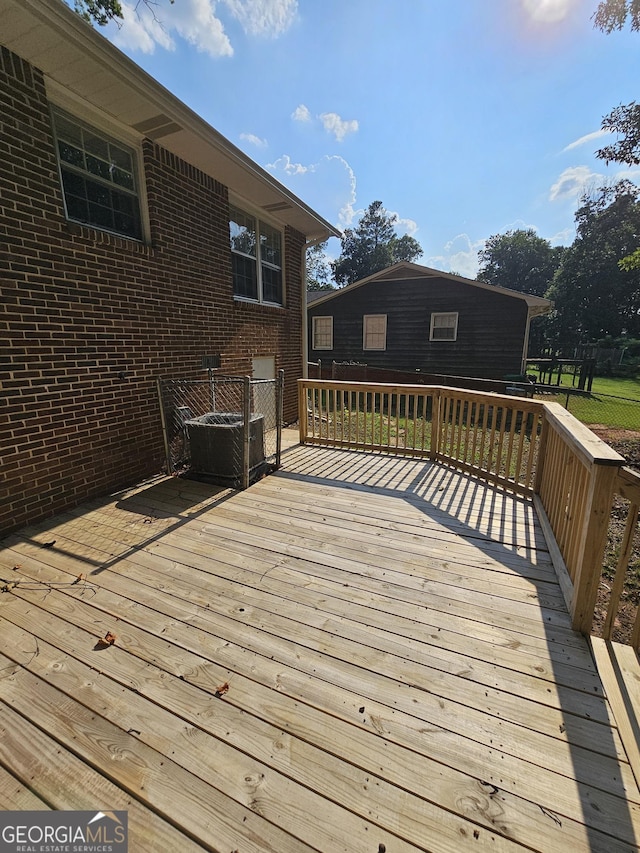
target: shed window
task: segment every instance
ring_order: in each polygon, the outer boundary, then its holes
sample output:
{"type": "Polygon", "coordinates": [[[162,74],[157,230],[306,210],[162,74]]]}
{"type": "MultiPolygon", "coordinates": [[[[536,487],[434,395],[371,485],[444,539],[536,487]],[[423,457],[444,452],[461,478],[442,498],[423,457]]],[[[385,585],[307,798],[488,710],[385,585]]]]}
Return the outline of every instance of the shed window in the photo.
{"type": "Polygon", "coordinates": [[[139,195],[136,179],[136,160],[134,151],[100,132],[62,112],[56,110],[52,113],[66,213],[68,218],[96,228],[138,239],[142,238],[139,195]]]}
{"type": "Polygon", "coordinates": [[[240,298],[280,305],[283,303],[282,264],[282,236],[279,230],[236,207],[230,206],[230,244],[231,248],[234,295],[240,298]]]}
{"type": "Polygon", "coordinates": [[[386,350],[386,341],[387,315],[364,315],[363,320],[363,350],[386,350]]]}
{"type": "Polygon", "coordinates": [[[313,317],[312,332],[312,349],[317,350],[333,350],[333,316],[317,316],[313,317]]]}
{"type": "Polygon", "coordinates": [[[458,312],[450,312],[446,313],[431,313],[430,341],[456,341],[457,337],[458,312]]]}

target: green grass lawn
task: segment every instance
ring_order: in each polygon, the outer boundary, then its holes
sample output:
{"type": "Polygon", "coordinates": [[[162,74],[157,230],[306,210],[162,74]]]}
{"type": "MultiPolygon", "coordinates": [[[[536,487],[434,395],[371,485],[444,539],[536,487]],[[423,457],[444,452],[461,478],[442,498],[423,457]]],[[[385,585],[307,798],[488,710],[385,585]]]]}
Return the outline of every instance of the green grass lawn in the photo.
{"type": "MultiPolygon", "coordinates": [[[[637,400],[640,401],[640,377],[634,378],[602,377],[597,376],[593,380],[592,393],[597,394],[609,395],[637,400]]],[[[569,374],[562,377],[562,386],[571,387],[572,378],[569,374]]]]}
{"type": "MultiPolygon", "coordinates": [[[[590,397],[570,396],[567,403],[567,395],[561,392],[554,398],[564,406],[577,418],[585,424],[601,424],[606,426],[640,431],[640,378],[595,377],[590,397]]],[[[561,388],[573,388],[570,375],[563,375],[561,388]]]]}

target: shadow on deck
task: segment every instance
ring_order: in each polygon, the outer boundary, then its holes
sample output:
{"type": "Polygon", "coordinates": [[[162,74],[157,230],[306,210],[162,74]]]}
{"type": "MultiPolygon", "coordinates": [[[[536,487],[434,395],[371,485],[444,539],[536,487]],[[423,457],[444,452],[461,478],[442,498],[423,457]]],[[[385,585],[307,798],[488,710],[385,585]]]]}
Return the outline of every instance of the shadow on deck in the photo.
{"type": "Polygon", "coordinates": [[[396,457],[295,446],[283,455],[283,469],[242,493],[165,477],[106,500],[94,502],[8,539],[0,556],[0,574],[9,589],[0,598],[0,728],[0,808],[128,809],[132,850],[363,851],[535,850],[630,850],[638,845],[640,795],[586,640],[573,631],[532,503],[440,466],[396,457]],[[97,642],[109,631],[117,637],[112,646],[97,642]]]}

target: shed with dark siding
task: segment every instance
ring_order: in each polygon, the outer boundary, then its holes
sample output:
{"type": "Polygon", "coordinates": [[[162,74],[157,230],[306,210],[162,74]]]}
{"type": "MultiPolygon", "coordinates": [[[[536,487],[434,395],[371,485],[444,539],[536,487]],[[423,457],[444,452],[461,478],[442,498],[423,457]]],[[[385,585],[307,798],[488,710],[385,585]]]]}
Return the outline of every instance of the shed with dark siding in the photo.
{"type": "Polygon", "coordinates": [[[402,262],[339,290],[328,292],[308,306],[310,361],[355,361],[381,368],[493,379],[524,372],[531,319],[549,312],[552,304],[547,299],[491,285],[410,263],[402,262]]]}

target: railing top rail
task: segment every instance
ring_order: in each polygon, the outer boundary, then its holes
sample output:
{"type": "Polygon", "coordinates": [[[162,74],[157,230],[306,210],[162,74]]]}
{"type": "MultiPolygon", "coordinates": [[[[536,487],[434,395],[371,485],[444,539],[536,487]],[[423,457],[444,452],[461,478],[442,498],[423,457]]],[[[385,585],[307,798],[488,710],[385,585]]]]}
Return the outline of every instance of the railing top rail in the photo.
{"type": "Polygon", "coordinates": [[[388,384],[372,382],[356,382],[340,380],[323,380],[299,379],[300,387],[391,394],[395,393],[400,394],[445,395],[463,400],[482,401],[520,410],[524,412],[544,412],[545,418],[588,468],[594,465],[620,467],[624,464],[624,457],[620,455],[558,403],[535,400],[489,392],[435,385],[388,384]]]}
{"type": "Polygon", "coordinates": [[[594,464],[621,467],[624,463],[624,457],[618,453],[559,404],[554,402],[544,402],[545,413],[548,422],[560,433],[575,452],[589,465],[594,464]]]}
{"type": "Polygon", "coordinates": [[[449,386],[417,384],[368,382],[344,380],[298,379],[299,384],[311,388],[321,388],[343,390],[354,389],[358,391],[374,391],[384,393],[420,393],[425,394],[444,393],[466,399],[470,397],[485,398],[493,402],[503,403],[512,407],[516,406],[520,409],[527,408],[533,411],[541,411],[545,405],[542,401],[532,400],[528,398],[470,389],[462,389],[449,386]]]}
{"type": "Polygon", "coordinates": [[[624,467],[619,470],[615,486],[615,491],[624,498],[634,504],[640,504],[640,473],[628,467],[624,467]]]}
{"type": "Polygon", "coordinates": [[[298,383],[307,387],[314,388],[328,388],[342,390],[353,388],[359,391],[371,390],[386,393],[395,392],[404,393],[417,392],[428,393],[433,391],[434,387],[421,384],[387,383],[369,382],[342,380],[298,379],[298,383]]]}

